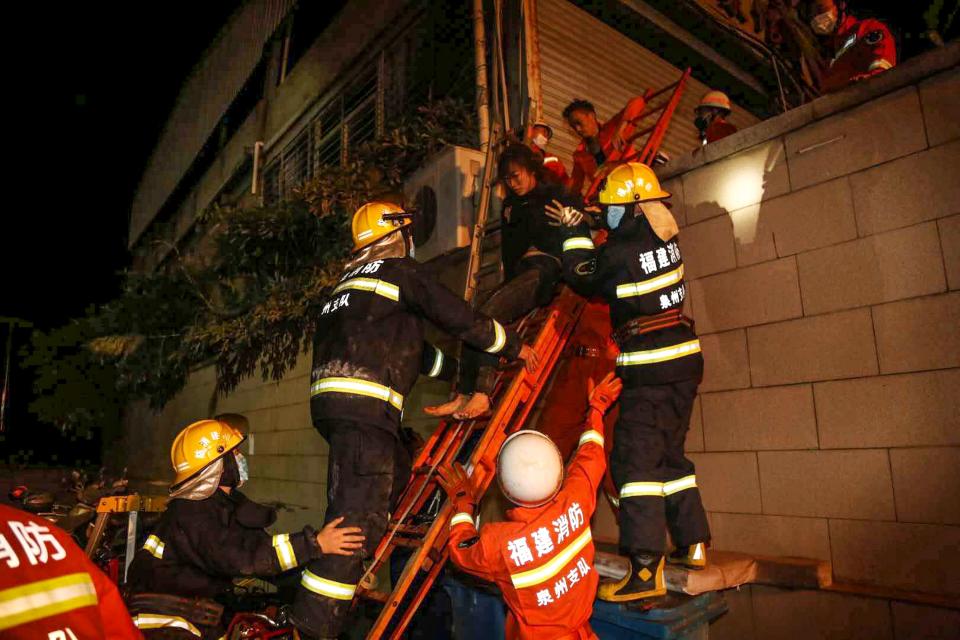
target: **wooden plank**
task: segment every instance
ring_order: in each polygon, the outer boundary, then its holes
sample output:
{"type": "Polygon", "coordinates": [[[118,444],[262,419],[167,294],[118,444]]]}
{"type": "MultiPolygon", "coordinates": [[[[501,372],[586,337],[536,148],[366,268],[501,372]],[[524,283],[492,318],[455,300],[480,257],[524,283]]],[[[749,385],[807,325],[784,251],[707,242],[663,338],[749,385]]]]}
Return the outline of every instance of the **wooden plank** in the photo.
{"type": "MultiPolygon", "coordinates": [[[[832,581],[832,572],[829,562],[802,558],[757,556],[734,552],[710,551],[708,555],[708,565],[704,569],[692,570],[681,566],[667,565],[664,572],[668,590],[692,595],[731,588],[750,583],[790,588],[820,589],[829,586],[832,581]]],[[[615,554],[597,551],[594,564],[602,578],[619,579],[625,575],[628,565],[627,559],[615,554]]]]}

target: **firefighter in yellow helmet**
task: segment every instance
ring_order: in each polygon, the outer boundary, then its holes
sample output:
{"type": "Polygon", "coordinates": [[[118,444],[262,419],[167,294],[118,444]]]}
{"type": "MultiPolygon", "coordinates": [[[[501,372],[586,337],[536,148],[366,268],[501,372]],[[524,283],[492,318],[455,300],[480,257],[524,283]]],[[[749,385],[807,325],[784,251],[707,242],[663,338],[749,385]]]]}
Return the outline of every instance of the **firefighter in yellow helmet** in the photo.
{"type": "MultiPolygon", "coordinates": [[[[478,313],[439,282],[429,268],[413,260],[412,219],[400,206],[386,202],[371,202],[361,206],[352,219],[353,253],[340,279],[316,312],[310,394],[312,423],[329,444],[327,520],[344,517],[346,525],[360,526],[366,538],[365,553],[372,554],[385,530],[388,512],[409,479],[410,455],[400,440],[400,420],[406,398],[420,374],[450,380],[457,363],[424,341],[424,319],[477,348],[513,360],[519,357],[535,364],[535,353],[497,321],[478,313]]],[[[312,637],[335,637],[343,630],[362,569],[361,556],[340,557],[324,556],[306,565],[291,615],[297,627],[312,637]]]]}
{"type": "Polygon", "coordinates": [[[217,637],[228,620],[221,602],[232,588],[232,579],[241,576],[271,577],[326,555],[353,555],[361,548],[364,539],[358,527],[337,528],[342,519],[333,520],[318,533],[310,525],[297,532],[271,535],[264,530],[276,520],[276,510],[249,500],[238,490],[247,480],[247,462],[238,449],[246,437],[247,420],[239,414],[224,414],[212,419],[200,420],[189,425],[175,437],[170,454],[175,478],[170,490],[171,499],[155,530],[146,540],[131,564],[129,578],[130,593],[129,608],[135,625],[149,637],[168,638],[217,637]]]}
{"type": "Polygon", "coordinates": [[[725,119],[733,112],[729,97],[721,91],[712,90],[704,94],[694,111],[695,115],[694,123],[698,130],[702,145],[717,141],[738,131],[737,127],[725,119]]]}
{"type": "Polygon", "coordinates": [[[598,597],[611,601],[627,601],[665,595],[663,568],[667,552],[666,529],[677,547],[670,559],[695,568],[703,566],[710,533],[697,486],[693,463],[685,457],[683,448],[698,384],[702,377],[703,361],[693,323],[682,312],[686,291],[676,222],[664,202],[670,197],[648,165],[628,162],[613,169],[602,184],[598,199],[610,234],[607,242],[596,249],[585,248],[563,254],[565,279],[584,295],[601,295],[609,303],[613,336],[621,351],[617,359],[617,374],[624,382],[610,463],[611,473],[619,493],[620,549],[631,561],[631,571],[621,581],[601,584],[598,597]]]}

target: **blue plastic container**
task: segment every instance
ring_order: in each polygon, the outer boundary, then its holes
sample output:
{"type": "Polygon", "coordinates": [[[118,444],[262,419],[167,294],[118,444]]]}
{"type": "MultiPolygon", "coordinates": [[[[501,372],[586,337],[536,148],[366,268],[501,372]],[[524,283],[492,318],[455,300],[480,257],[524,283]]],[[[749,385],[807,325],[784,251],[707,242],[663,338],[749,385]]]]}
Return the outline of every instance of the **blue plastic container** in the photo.
{"type": "Polygon", "coordinates": [[[669,608],[640,611],[632,610],[623,605],[596,600],[590,623],[593,630],[601,640],[706,640],[709,632],[709,623],[727,611],[727,605],[722,595],[716,592],[710,592],[696,596],[684,597],[675,605],[669,608]]]}

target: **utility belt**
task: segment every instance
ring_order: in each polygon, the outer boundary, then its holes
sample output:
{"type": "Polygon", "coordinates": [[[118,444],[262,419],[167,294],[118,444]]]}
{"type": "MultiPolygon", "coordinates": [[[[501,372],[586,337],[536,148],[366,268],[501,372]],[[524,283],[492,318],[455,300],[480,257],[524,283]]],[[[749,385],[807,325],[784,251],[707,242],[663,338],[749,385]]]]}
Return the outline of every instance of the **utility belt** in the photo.
{"type": "Polygon", "coordinates": [[[225,606],[209,599],[180,597],[167,594],[141,593],[129,597],[128,608],[135,624],[141,631],[151,629],[181,629],[202,638],[202,630],[216,628],[221,622],[225,606]]]}
{"type": "Polygon", "coordinates": [[[683,325],[692,329],[696,328],[693,320],[683,315],[680,309],[673,309],[659,314],[648,316],[640,316],[628,321],[613,331],[612,336],[616,343],[622,348],[624,344],[629,338],[676,326],[683,325]]]}

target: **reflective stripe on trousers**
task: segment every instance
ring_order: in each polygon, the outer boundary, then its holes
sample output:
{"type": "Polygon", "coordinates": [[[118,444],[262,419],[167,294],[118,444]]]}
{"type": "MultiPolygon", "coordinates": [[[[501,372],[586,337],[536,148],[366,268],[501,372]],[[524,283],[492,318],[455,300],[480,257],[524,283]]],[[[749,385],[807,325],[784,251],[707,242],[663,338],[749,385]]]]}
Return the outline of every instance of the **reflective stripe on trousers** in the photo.
{"type": "Polygon", "coordinates": [[[643,496],[665,497],[679,492],[688,489],[697,487],[695,475],[689,475],[676,480],[665,482],[630,482],[625,484],[621,487],[619,497],[621,500],[625,498],[643,496]]]}
{"type": "Polygon", "coordinates": [[[139,629],[177,628],[185,630],[198,637],[202,637],[200,630],[191,623],[182,617],[158,614],[145,614],[141,613],[132,617],[134,625],[139,629]]]}
{"type": "Polygon", "coordinates": [[[403,406],[404,396],[390,388],[381,384],[357,378],[339,377],[327,377],[314,382],[311,387],[311,396],[327,393],[344,393],[361,395],[378,399],[387,402],[400,411],[403,406]]]}

